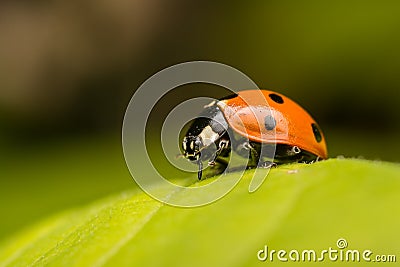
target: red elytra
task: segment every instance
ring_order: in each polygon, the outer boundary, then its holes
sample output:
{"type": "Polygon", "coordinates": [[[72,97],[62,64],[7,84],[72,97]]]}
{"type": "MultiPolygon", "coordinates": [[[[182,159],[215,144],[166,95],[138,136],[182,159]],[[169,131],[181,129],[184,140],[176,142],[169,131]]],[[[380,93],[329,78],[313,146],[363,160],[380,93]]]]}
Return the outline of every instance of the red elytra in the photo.
{"type": "Polygon", "coordinates": [[[310,152],[322,159],[326,159],[328,156],[325,138],[316,121],[299,105],[289,98],[281,94],[267,90],[247,90],[238,92],[234,97],[220,100],[217,105],[223,113],[226,120],[231,128],[236,132],[252,141],[263,143],[269,143],[284,144],[292,146],[296,146],[303,150],[310,152]]]}

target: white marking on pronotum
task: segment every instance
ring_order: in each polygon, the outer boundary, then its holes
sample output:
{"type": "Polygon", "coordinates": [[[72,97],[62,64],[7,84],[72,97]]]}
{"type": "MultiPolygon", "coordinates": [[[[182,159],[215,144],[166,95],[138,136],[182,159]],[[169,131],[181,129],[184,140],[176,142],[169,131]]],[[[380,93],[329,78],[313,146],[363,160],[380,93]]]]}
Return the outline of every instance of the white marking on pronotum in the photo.
{"type": "Polygon", "coordinates": [[[206,126],[199,135],[203,142],[203,145],[206,147],[210,145],[216,141],[219,137],[219,134],[213,131],[211,127],[210,126],[206,126]]]}
{"type": "Polygon", "coordinates": [[[224,111],[226,107],[228,107],[225,101],[218,101],[217,103],[218,109],[219,107],[221,111],[224,111]]]}

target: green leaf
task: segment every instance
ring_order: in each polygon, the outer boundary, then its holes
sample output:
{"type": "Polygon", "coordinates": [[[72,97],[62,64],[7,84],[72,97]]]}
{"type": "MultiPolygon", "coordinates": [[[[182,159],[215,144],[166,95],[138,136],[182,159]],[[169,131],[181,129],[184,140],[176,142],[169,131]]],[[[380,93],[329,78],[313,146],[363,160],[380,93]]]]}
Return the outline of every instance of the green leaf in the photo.
{"type": "MultiPolygon", "coordinates": [[[[254,266],[261,263],[257,258],[257,252],[266,246],[270,249],[291,251],[309,249],[320,251],[331,248],[338,249],[335,242],[340,238],[345,238],[348,243],[347,249],[372,250],[373,255],[382,254],[399,255],[400,233],[398,226],[400,222],[400,165],[359,160],[333,159],[309,165],[299,164],[287,165],[272,169],[263,185],[255,193],[248,193],[248,187],[253,170],[247,171],[240,183],[225,197],[213,204],[198,208],[177,208],[159,203],[139,190],[133,190],[103,199],[84,207],[62,212],[33,225],[0,245],[0,266],[199,266],[254,266]]],[[[334,266],[349,265],[340,261],[333,262],[326,257],[325,262],[334,266]]],[[[281,263],[275,258],[271,263],[269,258],[264,264],[272,265],[281,263]]],[[[235,174],[231,173],[219,179],[232,179],[235,174]]],[[[177,191],[176,197],[188,197],[177,191]]]]}

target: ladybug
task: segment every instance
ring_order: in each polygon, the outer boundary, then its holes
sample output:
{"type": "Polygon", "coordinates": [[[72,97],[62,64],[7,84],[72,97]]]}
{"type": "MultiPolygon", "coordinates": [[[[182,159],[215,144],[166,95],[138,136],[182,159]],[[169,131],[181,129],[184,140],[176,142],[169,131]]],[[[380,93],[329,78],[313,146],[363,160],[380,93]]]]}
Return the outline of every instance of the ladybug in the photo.
{"type": "Polygon", "coordinates": [[[199,167],[198,180],[202,178],[203,160],[209,160],[208,165],[214,166],[217,161],[226,168],[227,162],[222,158],[230,155],[232,149],[240,155],[249,157],[248,167],[269,167],[279,164],[294,162],[303,162],[308,163],[327,158],[327,148],[324,136],[320,128],[316,122],[304,109],[291,99],[281,94],[267,90],[247,90],[216,100],[204,107],[203,111],[193,122],[189,128],[182,142],[183,156],[192,162],[197,163],[199,167]],[[260,156],[263,150],[268,148],[271,152],[271,146],[274,152],[272,160],[263,161],[260,156]]]}

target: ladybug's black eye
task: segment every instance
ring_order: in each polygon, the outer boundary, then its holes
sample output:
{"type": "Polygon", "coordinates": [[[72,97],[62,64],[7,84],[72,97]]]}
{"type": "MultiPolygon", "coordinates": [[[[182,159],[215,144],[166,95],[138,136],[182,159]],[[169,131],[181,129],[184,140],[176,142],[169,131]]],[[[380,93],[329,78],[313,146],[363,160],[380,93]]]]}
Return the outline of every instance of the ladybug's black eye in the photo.
{"type": "Polygon", "coordinates": [[[269,97],[275,102],[279,104],[283,104],[284,102],[283,98],[280,96],[276,94],[272,93],[268,95],[270,96],[269,97]]]}
{"type": "Polygon", "coordinates": [[[315,138],[318,143],[321,142],[322,138],[321,131],[320,131],[318,126],[316,125],[318,124],[312,123],[311,125],[313,133],[315,138]]]}

